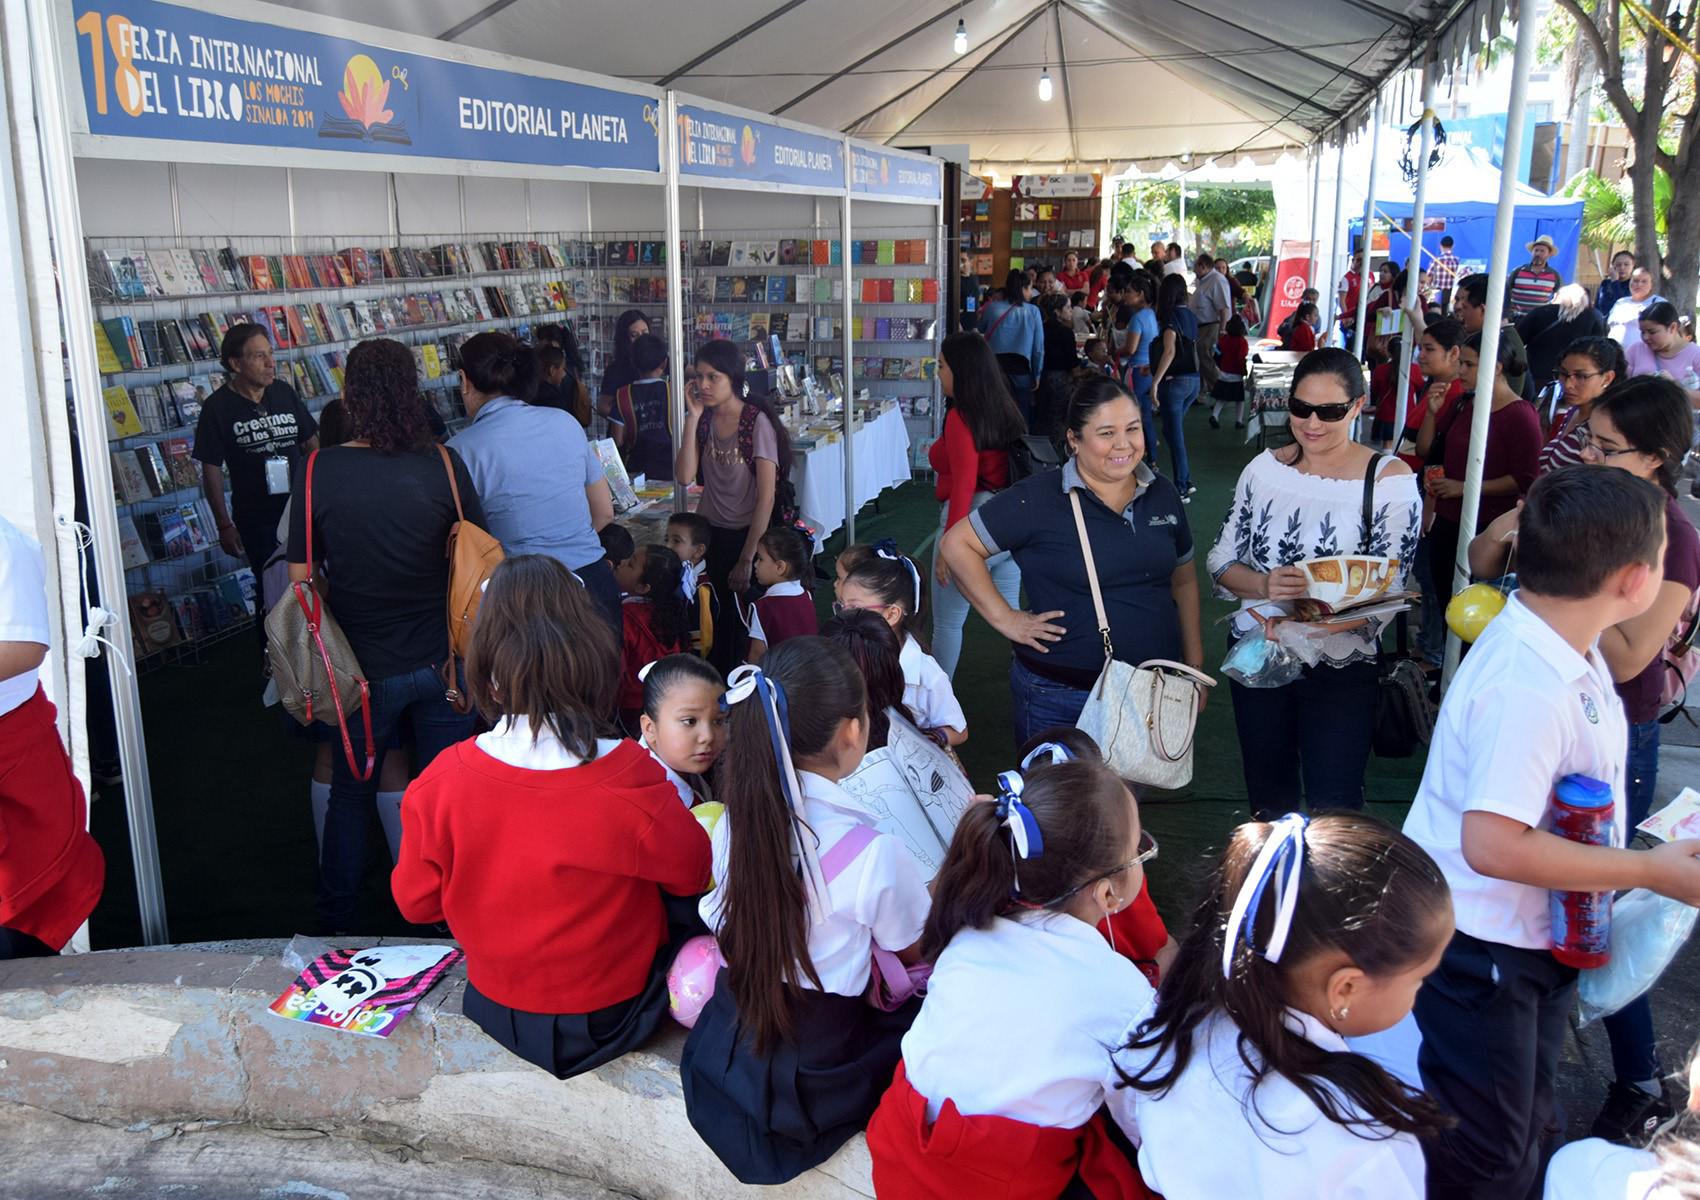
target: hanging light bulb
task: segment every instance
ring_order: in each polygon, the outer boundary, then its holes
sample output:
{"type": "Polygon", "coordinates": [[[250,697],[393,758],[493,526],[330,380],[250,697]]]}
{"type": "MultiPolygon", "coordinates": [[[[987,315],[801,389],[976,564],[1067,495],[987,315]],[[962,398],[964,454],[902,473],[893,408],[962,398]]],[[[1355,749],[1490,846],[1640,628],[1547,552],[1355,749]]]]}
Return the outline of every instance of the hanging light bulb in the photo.
{"type": "Polygon", "coordinates": [[[1038,84],[1038,96],[1041,102],[1048,102],[1052,99],[1053,93],[1052,81],[1047,66],[1042,72],[1038,84]]]}
{"type": "Polygon", "coordinates": [[[968,48],[968,37],[964,19],[959,19],[953,39],[953,50],[956,55],[962,55],[966,53],[968,48]]]}

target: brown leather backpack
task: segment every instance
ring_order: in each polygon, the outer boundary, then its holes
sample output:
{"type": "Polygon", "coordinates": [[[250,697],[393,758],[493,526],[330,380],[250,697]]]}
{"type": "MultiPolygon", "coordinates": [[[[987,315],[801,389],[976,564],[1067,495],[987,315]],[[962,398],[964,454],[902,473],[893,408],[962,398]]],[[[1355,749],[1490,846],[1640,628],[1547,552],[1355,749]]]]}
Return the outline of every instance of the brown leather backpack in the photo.
{"type": "Polygon", "coordinates": [[[469,652],[473,629],[485,586],[490,574],[505,556],[500,542],[487,532],[465,518],[452,461],[446,448],[439,445],[438,450],[446,470],[458,518],[447,536],[446,550],[449,566],[447,597],[447,616],[450,656],[443,666],[446,696],[458,711],[466,712],[471,704],[459,687],[455,660],[465,658],[469,652]]]}

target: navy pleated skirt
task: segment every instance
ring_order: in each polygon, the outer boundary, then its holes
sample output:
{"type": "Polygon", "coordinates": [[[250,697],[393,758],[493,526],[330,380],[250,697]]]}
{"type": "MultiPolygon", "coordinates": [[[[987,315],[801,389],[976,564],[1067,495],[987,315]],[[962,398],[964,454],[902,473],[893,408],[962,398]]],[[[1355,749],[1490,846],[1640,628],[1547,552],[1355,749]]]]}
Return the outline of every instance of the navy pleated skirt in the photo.
{"type": "Polygon", "coordinates": [[[680,1068],[689,1119],[701,1138],[741,1183],[769,1185],[784,1183],[826,1160],[867,1124],[892,1079],[901,1054],[900,1041],[920,1010],[919,997],[890,1013],[873,1008],[860,998],[800,989],[795,993],[796,1041],[775,1047],[766,1058],[758,1058],[743,1031],[723,968],[713,994],[687,1040],[680,1068]]]}
{"type": "Polygon", "coordinates": [[[481,994],[468,980],[463,999],[463,1013],[510,1052],[564,1079],[590,1071],[642,1045],[654,1032],[668,1010],[666,973],[677,947],[669,943],[658,951],[642,991],[630,999],[587,1014],[536,1014],[504,1006],[481,994]]]}

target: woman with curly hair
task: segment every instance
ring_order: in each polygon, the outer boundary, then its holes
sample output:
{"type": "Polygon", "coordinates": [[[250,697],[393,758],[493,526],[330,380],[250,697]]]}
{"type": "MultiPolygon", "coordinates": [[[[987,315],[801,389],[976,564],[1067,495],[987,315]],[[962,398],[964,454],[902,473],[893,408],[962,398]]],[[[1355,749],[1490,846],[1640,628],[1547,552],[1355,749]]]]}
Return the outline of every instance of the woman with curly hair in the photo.
{"type": "Polygon", "coordinates": [[[326,933],[351,929],[366,856],[366,835],[385,753],[405,719],[412,727],[418,769],[422,771],[442,749],[471,735],[474,716],[457,713],[445,696],[441,670],[448,656],[446,539],[457,513],[450,472],[466,519],[483,526],[486,518],[474,482],[456,452],[434,446],[411,351],[392,339],[369,339],[348,353],[343,401],[351,440],[310,455],[295,475],[288,544],[291,581],[312,579],[321,564],[335,564],[318,585],[346,635],[371,691],[368,704],[374,765],[363,780],[350,762],[363,763],[368,748],[364,718],[348,722],[353,754],[335,754],[320,860],[319,918],[326,933]]]}

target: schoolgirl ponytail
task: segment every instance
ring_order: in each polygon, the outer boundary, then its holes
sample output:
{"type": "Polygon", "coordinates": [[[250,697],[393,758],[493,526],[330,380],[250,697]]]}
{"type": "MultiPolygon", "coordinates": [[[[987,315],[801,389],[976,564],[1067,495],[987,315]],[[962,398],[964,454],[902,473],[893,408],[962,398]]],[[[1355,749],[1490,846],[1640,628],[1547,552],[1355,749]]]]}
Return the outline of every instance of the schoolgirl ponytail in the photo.
{"type": "Polygon", "coordinates": [[[743,1024],[759,1055],[792,1037],[794,1029],[791,992],[805,981],[820,987],[807,945],[810,922],[823,916],[826,885],[818,858],[822,848],[803,819],[801,790],[794,759],[826,751],[845,719],[866,719],[866,692],[861,676],[847,652],[817,636],[792,638],[770,649],[760,667],[745,666],[733,672],[724,701],[729,711],[729,740],[719,792],[732,833],[728,866],[722,883],[720,946],[727,963],[727,978],[743,1024]]]}
{"type": "Polygon", "coordinates": [[[921,956],[933,962],[962,928],[987,929],[995,917],[1025,910],[1061,911],[1081,889],[1125,867],[1135,812],[1125,783],[1101,762],[1077,761],[1064,747],[1048,743],[1048,763],[1037,749],[1027,757],[1037,765],[1023,771],[1006,771],[999,775],[1000,797],[993,803],[973,803],[960,819],[934,886],[934,898],[920,943],[921,956]]]}

